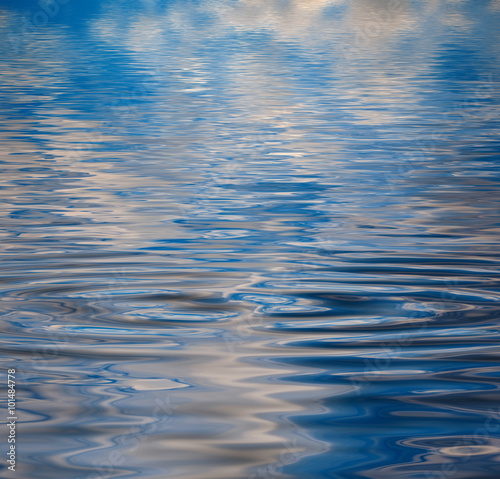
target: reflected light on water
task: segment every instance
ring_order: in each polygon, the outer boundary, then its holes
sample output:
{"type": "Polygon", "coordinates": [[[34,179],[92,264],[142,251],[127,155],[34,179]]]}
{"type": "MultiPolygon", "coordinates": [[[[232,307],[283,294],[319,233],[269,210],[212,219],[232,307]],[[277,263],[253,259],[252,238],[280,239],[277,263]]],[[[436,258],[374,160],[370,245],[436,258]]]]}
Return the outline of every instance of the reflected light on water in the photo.
{"type": "Polygon", "coordinates": [[[36,26],[42,6],[24,0],[6,1],[0,9],[0,35],[7,50],[1,61],[1,201],[2,361],[18,371],[19,430],[18,479],[152,478],[213,479],[428,478],[498,479],[498,344],[499,123],[499,1],[383,0],[227,0],[118,2],[109,0],[60,2],[58,11],[36,26]]]}

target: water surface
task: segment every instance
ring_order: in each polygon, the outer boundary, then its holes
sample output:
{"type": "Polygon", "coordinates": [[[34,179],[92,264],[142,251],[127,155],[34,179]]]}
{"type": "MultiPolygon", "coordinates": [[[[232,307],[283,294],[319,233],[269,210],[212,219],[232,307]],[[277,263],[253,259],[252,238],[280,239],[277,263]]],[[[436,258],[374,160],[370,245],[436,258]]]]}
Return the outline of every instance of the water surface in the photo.
{"type": "Polygon", "coordinates": [[[497,479],[500,475],[499,312],[500,98],[500,5],[499,1],[381,0],[176,0],[156,1],[70,0],[43,7],[34,1],[3,1],[0,10],[1,65],[2,273],[2,356],[5,367],[18,369],[18,466],[17,479],[181,478],[186,479],[497,479]]]}

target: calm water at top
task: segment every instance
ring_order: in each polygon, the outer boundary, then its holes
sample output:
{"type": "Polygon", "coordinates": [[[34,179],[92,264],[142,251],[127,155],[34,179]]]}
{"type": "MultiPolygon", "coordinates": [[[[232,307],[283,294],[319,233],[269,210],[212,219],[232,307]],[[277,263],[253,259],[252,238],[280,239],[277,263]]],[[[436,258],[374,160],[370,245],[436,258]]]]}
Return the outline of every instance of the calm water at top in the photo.
{"type": "Polygon", "coordinates": [[[85,0],[52,0],[46,5],[26,0],[0,1],[2,226],[0,306],[3,368],[17,368],[18,448],[16,473],[9,472],[3,457],[1,476],[23,479],[362,479],[498,479],[500,473],[499,261],[500,203],[500,0],[85,0]]]}

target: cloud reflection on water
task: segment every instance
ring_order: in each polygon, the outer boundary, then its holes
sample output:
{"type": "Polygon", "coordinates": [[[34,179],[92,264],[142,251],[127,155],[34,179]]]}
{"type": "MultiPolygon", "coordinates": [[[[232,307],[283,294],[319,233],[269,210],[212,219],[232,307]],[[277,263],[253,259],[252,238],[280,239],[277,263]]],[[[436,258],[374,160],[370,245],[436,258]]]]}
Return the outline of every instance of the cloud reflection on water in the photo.
{"type": "MultiPolygon", "coordinates": [[[[498,257],[492,246],[498,239],[498,123],[497,2],[388,1],[248,1],[122,3],[101,1],[70,7],[21,41],[22,49],[5,57],[1,80],[8,108],[1,112],[5,176],[4,295],[1,302],[7,353],[26,368],[24,435],[33,439],[22,461],[26,477],[172,477],[193,478],[296,477],[385,477],[417,473],[439,474],[443,465],[464,454],[460,440],[488,420],[484,410],[496,402],[495,361],[498,257]],[[44,344],[52,345],[54,352],[44,356],[44,344]]],[[[488,456],[488,466],[470,458],[462,477],[494,477],[496,439],[486,437],[470,457],[488,456]]],[[[1,29],[3,37],[21,30],[25,6],[5,8],[1,29]]]]}

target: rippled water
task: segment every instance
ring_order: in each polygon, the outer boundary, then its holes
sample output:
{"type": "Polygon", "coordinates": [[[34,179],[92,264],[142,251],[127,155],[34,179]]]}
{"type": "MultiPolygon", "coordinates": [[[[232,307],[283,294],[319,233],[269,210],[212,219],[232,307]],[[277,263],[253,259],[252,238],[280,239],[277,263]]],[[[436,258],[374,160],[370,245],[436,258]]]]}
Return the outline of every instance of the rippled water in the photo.
{"type": "Polygon", "coordinates": [[[500,6],[499,0],[198,0],[99,0],[3,1],[0,8],[2,179],[2,353],[5,368],[17,368],[18,426],[18,471],[4,475],[25,479],[175,478],[190,479],[393,479],[495,479],[500,477],[499,311],[500,135],[499,112],[500,6]]]}

